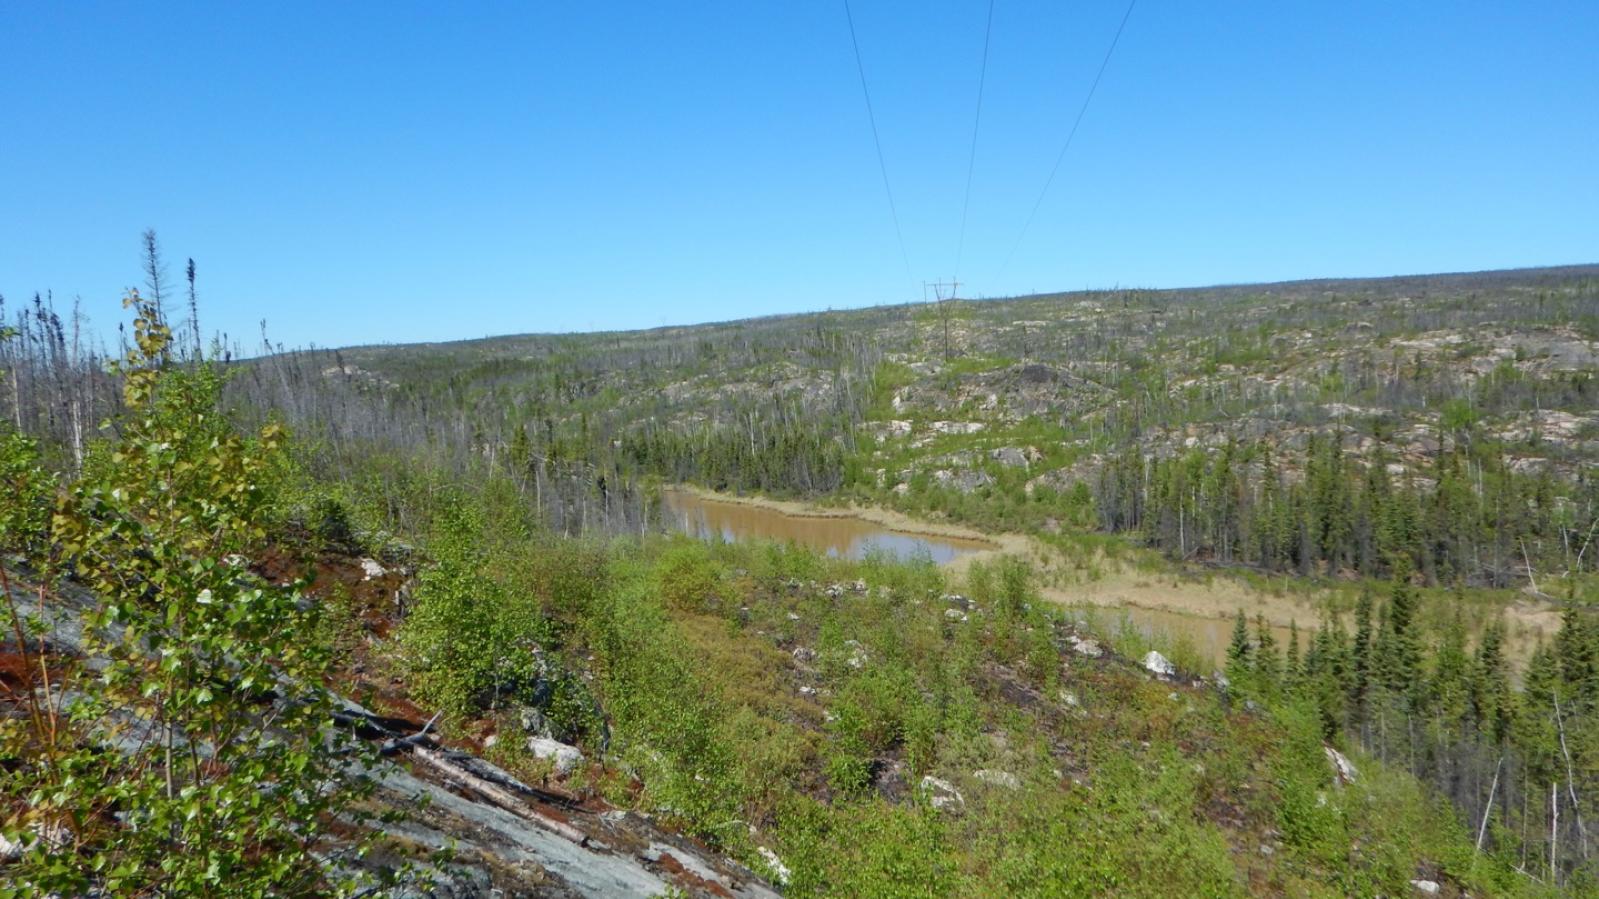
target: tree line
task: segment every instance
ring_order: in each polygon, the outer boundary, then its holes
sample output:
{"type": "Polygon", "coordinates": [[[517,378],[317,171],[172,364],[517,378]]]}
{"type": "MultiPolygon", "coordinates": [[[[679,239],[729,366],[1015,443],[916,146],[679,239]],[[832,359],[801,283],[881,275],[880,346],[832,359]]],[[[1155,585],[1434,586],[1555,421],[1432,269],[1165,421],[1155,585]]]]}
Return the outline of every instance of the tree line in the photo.
{"type": "Polygon", "coordinates": [[[1554,884],[1595,883],[1595,789],[1599,787],[1599,626],[1591,612],[1568,606],[1556,640],[1533,651],[1517,690],[1502,622],[1491,623],[1471,646],[1459,610],[1440,627],[1428,629],[1418,613],[1419,596],[1405,561],[1399,561],[1385,599],[1363,591],[1353,614],[1353,634],[1337,616],[1327,616],[1303,642],[1296,626],[1283,647],[1260,618],[1253,629],[1240,609],[1227,655],[1228,689],[1247,700],[1311,709],[1329,742],[1352,742],[1368,754],[1410,771],[1452,801],[1481,851],[1500,853],[1510,865],[1554,884]]]}

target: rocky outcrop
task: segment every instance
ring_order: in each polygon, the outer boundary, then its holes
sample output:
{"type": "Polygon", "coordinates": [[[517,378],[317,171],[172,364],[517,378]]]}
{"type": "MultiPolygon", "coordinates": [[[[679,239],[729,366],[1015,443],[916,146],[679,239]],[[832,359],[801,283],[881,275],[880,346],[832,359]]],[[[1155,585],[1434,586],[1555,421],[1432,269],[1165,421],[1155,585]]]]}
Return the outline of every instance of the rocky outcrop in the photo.
{"type": "MultiPolygon", "coordinates": [[[[475,754],[439,744],[428,725],[384,717],[346,700],[336,722],[383,748],[378,765],[363,774],[375,783],[371,810],[395,815],[377,826],[353,822],[345,837],[376,836],[371,852],[343,869],[349,873],[402,871],[401,883],[384,894],[402,897],[546,896],[557,897],[654,897],[668,894],[743,899],[776,899],[778,892],[745,866],[656,826],[649,817],[552,788],[530,786],[475,754]]],[[[85,651],[82,616],[95,602],[90,594],[70,584],[62,585],[45,610],[38,607],[36,592],[14,583],[12,597],[23,615],[40,615],[49,630],[49,651],[77,655],[85,651]]],[[[531,736],[528,745],[536,757],[551,759],[558,773],[568,773],[586,761],[578,749],[545,736],[531,736]]],[[[765,859],[774,876],[787,876],[787,868],[765,859]]],[[[334,844],[328,857],[342,855],[334,844]]]]}

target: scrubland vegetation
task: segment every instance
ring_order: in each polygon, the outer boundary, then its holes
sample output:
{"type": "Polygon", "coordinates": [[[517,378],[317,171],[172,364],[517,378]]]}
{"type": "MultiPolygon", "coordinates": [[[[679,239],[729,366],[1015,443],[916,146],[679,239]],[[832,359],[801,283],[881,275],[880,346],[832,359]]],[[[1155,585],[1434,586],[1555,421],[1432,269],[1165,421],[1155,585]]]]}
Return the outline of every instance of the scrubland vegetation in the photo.
{"type": "MultiPolygon", "coordinates": [[[[476,753],[569,810],[642,811],[655,826],[753,868],[790,895],[1402,895],[1434,884],[1446,896],[1593,893],[1599,739],[1593,398],[1599,279],[1581,270],[1166,294],[1132,291],[840,313],[652,332],[282,354],[238,363],[167,323],[153,283],[133,304],[132,342],[114,371],[73,343],[41,300],[2,345],[10,420],[0,447],[0,528],[7,596],[0,768],[1,889],[21,894],[272,895],[411,890],[453,862],[414,843],[372,791],[377,772],[428,746],[476,753]],[[832,559],[793,545],[704,543],[660,530],[656,489],[672,483],[878,503],[1177,570],[1203,564],[1338,583],[1356,601],[1282,645],[1241,612],[1224,679],[1137,631],[1107,629],[1041,597],[1037,573],[1015,558],[976,563],[958,576],[924,561],[832,559]],[[1565,615],[1559,638],[1516,668],[1492,616],[1461,611],[1513,601],[1524,586],[1565,615]],[[410,736],[377,745],[361,733],[377,719],[410,721],[410,736]]],[[[683,892],[713,892],[704,880],[669,871],[683,892]]]]}

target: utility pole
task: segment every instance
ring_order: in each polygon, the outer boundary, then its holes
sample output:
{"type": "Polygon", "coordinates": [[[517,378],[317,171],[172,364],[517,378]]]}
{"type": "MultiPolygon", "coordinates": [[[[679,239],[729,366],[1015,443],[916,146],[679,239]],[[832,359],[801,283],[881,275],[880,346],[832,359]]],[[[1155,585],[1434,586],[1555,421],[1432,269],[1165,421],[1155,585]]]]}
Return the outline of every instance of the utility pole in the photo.
{"type": "Polygon", "coordinates": [[[953,278],[949,281],[943,281],[923,282],[924,294],[924,302],[926,302],[928,287],[932,288],[933,293],[942,322],[944,343],[944,357],[946,362],[951,358],[950,318],[951,314],[948,303],[956,299],[958,288],[961,282],[953,278]]]}

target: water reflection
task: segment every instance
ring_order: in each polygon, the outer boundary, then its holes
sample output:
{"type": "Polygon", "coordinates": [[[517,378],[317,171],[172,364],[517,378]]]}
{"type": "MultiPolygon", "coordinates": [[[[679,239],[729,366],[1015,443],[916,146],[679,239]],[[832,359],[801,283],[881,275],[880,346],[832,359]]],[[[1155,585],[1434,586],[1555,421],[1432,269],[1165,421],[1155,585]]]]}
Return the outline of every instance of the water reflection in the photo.
{"type": "Polygon", "coordinates": [[[903,560],[926,558],[943,565],[961,555],[992,548],[985,542],[959,538],[911,534],[895,531],[858,518],[796,515],[772,508],[712,499],[684,491],[663,490],[663,519],[678,530],[704,539],[717,538],[730,542],[749,539],[763,539],[796,543],[836,557],[859,559],[876,552],[903,560]]]}

